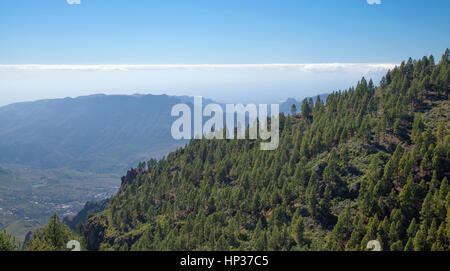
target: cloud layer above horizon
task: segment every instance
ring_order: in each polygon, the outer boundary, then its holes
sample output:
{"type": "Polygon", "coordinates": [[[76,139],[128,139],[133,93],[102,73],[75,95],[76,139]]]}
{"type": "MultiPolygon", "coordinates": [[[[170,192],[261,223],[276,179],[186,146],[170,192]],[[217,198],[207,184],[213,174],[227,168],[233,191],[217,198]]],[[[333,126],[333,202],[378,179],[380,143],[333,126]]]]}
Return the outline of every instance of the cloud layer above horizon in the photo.
{"type": "Polygon", "coordinates": [[[222,102],[245,103],[272,103],[281,101],[291,97],[299,99],[347,88],[356,84],[362,77],[373,78],[376,83],[386,71],[393,68],[396,64],[384,63],[318,63],[316,64],[203,64],[193,65],[189,64],[151,65],[0,65],[0,106],[16,102],[54,98],[73,97],[100,93],[109,94],[157,94],[202,96],[222,102]]]}
{"type": "Polygon", "coordinates": [[[297,68],[302,71],[315,71],[320,72],[344,70],[352,70],[356,69],[361,70],[368,70],[392,68],[396,65],[395,64],[389,63],[323,63],[289,64],[278,64],[273,64],[147,64],[135,65],[131,64],[107,65],[46,65],[38,64],[0,65],[0,71],[3,70],[83,70],[87,71],[104,70],[119,70],[123,71],[142,70],[151,70],[174,69],[182,70],[203,69],[229,69],[280,68],[297,68]]]}

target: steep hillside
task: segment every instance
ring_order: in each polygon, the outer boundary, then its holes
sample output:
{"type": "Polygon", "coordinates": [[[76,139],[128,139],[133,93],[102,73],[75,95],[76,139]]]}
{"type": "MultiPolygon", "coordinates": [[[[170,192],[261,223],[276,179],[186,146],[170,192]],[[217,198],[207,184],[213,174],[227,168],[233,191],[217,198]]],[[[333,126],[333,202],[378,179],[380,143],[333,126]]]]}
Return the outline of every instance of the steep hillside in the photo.
{"type": "Polygon", "coordinates": [[[77,213],[77,215],[70,217],[68,216],[64,218],[64,222],[71,230],[76,231],[77,231],[77,227],[80,223],[84,223],[91,214],[93,214],[101,212],[105,209],[109,201],[108,199],[104,199],[106,200],[99,201],[87,202],[81,211],[77,213]]]}
{"type": "Polygon", "coordinates": [[[448,181],[450,174],[450,113],[449,98],[450,60],[448,49],[437,66],[432,56],[416,61],[410,59],[386,74],[377,88],[363,78],[356,87],[329,95],[325,104],[303,100],[300,114],[289,117],[280,116],[281,135],[279,148],[274,151],[260,151],[258,140],[192,140],[186,147],[171,153],[157,163],[149,162],[147,169],[142,162],[137,169],[128,171],[117,194],[111,198],[105,210],[89,217],[85,225],[79,228],[84,234],[85,246],[91,250],[344,250],[364,250],[368,241],[375,239],[380,241],[384,250],[449,250],[450,218],[450,189],[448,181]]]}
{"type": "Polygon", "coordinates": [[[384,250],[449,250],[450,218],[450,187],[447,180],[450,176],[449,92],[450,63],[448,49],[437,66],[432,56],[416,61],[410,59],[386,74],[377,88],[363,78],[355,88],[329,95],[326,104],[303,102],[300,114],[290,117],[281,116],[280,125],[282,130],[279,149],[272,151],[260,151],[258,141],[244,140],[194,140],[185,148],[179,149],[149,168],[141,167],[128,173],[122,180],[122,185],[116,196],[112,197],[106,210],[88,219],[84,229],[87,249],[147,250],[363,250],[369,240],[379,239],[384,250]]]}

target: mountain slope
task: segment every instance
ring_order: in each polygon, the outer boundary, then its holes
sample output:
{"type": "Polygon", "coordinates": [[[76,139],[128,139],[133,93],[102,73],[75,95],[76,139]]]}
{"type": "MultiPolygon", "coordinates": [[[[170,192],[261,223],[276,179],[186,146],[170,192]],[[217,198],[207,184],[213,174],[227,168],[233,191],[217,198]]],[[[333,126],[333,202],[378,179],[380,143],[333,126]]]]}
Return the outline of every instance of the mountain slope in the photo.
{"type": "MultiPolygon", "coordinates": [[[[86,201],[98,200],[115,192],[120,181],[120,174],[143,159],[160,157],[188,142],[173,140],[170,134],[170,126],[174,119],[170,114],[173,104],[186,103],[193,109],[193,98],[186,96],[146,95],[92,95],[83,97],[47,100],[13,104],[0,108],[0,163],[13,174],[7,178],[0,173],[0,186],[4,188],[0,192],[0,228],[6,228],[21,241],[29,230],[42,224],[50,214],[56,212],[62,217],[78,212],[86,201]]],[[[74,230],[78,221],[76,217],[71,226],[74,230]]],[[[202,104],[215,103],[211,100],[204,99],[202,104]]]]}
{"type": "Polygon", "coordinates": [[[10,163],[30,165],[40,168],[60,168],[64,167],[87,171],[115,173],[122,172],[142,159],[149,157],[161,157],[173,148],[183,144],[172,139],[170,135],[170,126],[172,119],[170,112],[173,105],[179,103],[179,99],[165,95],[148,95],[120,96],[93,95],[83,97],[36,101],[35,102],[11,104],[0,108],[0,163],[10,163]]]}
{"type": "Polygon", "coordinates": [[[41,225],[53,212],[63,216],[72,215],[80,210],[86,201],[93,201],[107,197],[116,192],[120,182],[120,173],[143,159],[160,157],[186,143],[186,141],[174,141],[170,135],[170,126],[172,122],[170,111],[174,104],[192,101],[189,97],[172,97],[164,95],[135,95],[131,96],[121,95],[110,96],[104,95],[93,95],[84,97],[47,100],[14,104],[0,107],[0,164],[5,170],[0,176],[0,226],[22,241],[27,232],[41,225]]]}
{"type": "Polygon", "coordinates": [[[378,239],[385,250],[449,250],[450,216],[450,187],[447,180],[450,176],[449,92],[450,63],[448,49],[439,64],[435,65],[432,57],[414,61],[410,59],[386,74],[377,89],[363,78],[355,88],[329,95],[326,104],[305,102],[301,114],[290,117],[281,116],[280,125],[282,130],[279,149],[272,151],[260,151],[258,142],[249,140],[192,140],[189,145],[170,154],[156,165],[146,170],[142,168],[128,172],[116,196],[112,197],[106,210],[88,219],[84,229],[87,249],[178,250],[320,250],[363,250],[369,240],[378,239]]]}
{"type": "Polygon", "coordinates": [[[379,240],[384,250],[449,250],[450,216],[450,188],[448,182],[450,175],[450,111],[449,98],[450,60],[448,49],[439,64],[435,65],[433,57],[425,57],[418,61],[409,60],[386,74],[377,88],[363,78],[355,88],[328,95],[326,104],[303,102],[301,114],[290,117],[280,116],[281,135],[279,148],[274,151],[260,151],[258,141],[246,140],[192,140],[185,148],[179,149],[149,168],[142,167],[128,171],[117,194],[111,198],[105,210],[90,217],[83,227],[87,249],[144,250],[320,250],[364,250],[369,240],[379,240]]]}

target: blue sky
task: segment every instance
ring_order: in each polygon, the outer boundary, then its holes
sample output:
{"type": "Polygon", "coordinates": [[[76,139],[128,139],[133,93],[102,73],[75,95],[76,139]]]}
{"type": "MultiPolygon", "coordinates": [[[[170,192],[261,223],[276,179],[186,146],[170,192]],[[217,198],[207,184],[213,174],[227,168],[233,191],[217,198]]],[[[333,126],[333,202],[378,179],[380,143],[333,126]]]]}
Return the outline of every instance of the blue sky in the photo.
{"type": "Polygon", "coordinates": [[[450,1],[440,0],[383,0],[380,5],[370,5],[364,0],[295,0],[289,1],[241,0],[211,1],[195,0],[191,1],[107,0],[82,0],[80,5],[68,5],[66,0],[16,0],[0,2],[0,64],[109,64],[228,63],[295,63],[328,62],[399,62],[408,56],[417,57],[430,53],[441,54],[450,44],[450,1]]]}
{"type": "MultiPolygon", "coordinates": [[[[195,0],[191,1],[107,0],[81,0],[80,4],[69,5],[66,0],[0,0],[0,65],[21,64],[97,65],[102,64],[240,64],[305,63],[399,63],[410,56],[416,58],[431,54],[439,56],[450,44],[450,0],[368,0],[381,3],[369,5],[366,0],[294,0],[290,1],[240,0],[213,1],[195,0]]],[[[0,68],[0,104],[29,99],[70,95],[77,95],[77,86],[69,86],[70,92],[55,91],[64,87],[64,80],[58,85],[50,79],[56,74],[48,71],[37,81],[22,71],[5,71],[0,68]],[[10,76],[27,80],[18,85],[10,76]],[[35,92],[26,94],[33,85],[35,92]],[[23,93],[14,98],[16,92],[23,93]]],[[[175,86],[147,80],[133,76],[123,76],[124,82],[116,84],[115,92],[152,91],[177,88],[172,92],[183,94],[196,91],[203,82],[187,83],[175,86]],[[131,77],[139,81],[134,85],[126,80],[131,77]]],[[[78,90],[81,95],[90,91],[107,93],[115,87],[90,78],[78,90]]],[[[92,76],[67,72],[58,76],[67,77],[67,83],[92,76]]],[[[336,84],[336,88],[353,84],[355,79],[364,74],[359,72],[348,78],[344,84],[336,84]]],[[[307,94],[326,90],[332,82],[325,86],[309,87],[307,94]]],[[[306,91],[303,86],[293,82],[291,86],[292,90],[306,91]]],[[[248,79],[248,84],[263,76],[271,75],[267,72],[248,79]]],[[[209,82],[206,87],[213,92],[215,82],[209,82]]],[[[178,79],[167,74],[167,78],[178,79]]],[[[276,75],[277,80],[284,75],[276,75]]],[[[203,77],[199,74],[197,81],[203,77]]]]}

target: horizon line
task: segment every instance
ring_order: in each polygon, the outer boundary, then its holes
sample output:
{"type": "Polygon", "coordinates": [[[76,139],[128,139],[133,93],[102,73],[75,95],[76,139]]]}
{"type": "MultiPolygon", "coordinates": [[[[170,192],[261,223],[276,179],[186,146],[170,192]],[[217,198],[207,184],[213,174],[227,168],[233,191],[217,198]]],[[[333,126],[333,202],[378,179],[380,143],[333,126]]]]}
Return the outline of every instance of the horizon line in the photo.
{"type": "Polygon", "coordinates": [[[259,68],[299,68],[305,70],[315,70],[343,68],[360,68],[364,67],[369,68],[379,68],[383,69],[392,68],[400,64],[396,63],[359,62],[331,62],[329,63],[276,63],[254,64],[0,64],[0,70],[125,70],[143,70],[166,69],[216,69],[259,68]]]}

